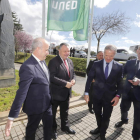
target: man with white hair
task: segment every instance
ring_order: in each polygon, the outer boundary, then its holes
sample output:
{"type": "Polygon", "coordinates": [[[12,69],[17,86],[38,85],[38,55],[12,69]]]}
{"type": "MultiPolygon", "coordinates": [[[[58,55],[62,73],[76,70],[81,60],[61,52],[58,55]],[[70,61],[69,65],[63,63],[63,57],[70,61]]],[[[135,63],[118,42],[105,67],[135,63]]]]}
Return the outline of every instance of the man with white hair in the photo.
{"type": "Polygon", "coordinates": [[[105,140],[105,136],[107,128],[108,128],[111,115],[113,108],[113,106],[116,106],[119,101],[119,98],[121,94],[122,90],[121,91],[122,72],[122,65],[115,61],[113,59],[117,50],[117,49],[115,46],[111,45],[107,45],[104,50],[104,59],[99,61],[94,62],[94,63],[88,75],[88,78],[86,83],[85,92],[85,99],[88,104],[89,99],[89,95],[88,94],[93,78],[95,81],[92,88],[93,88],[93,95],[92,99],[93,103],[93,110],[94,110],[97,122],[97,126],[98,126],[95,130],[91,130],[90,133],[92,135],[100,133],[100,136],[101,140],[105,140]]]}
{"type": "Polygon", "coordinates": [[[7,122],[5,129],[6,136],[9,136],[13,122],[14,118],[17,118],[21,107],[23,103],[23,112],[27,113],[28,118],[28,122],[26,128],[26,134],[25,139],[28,140],[35,140],[35,133],[41,120],[42,120],[43,124],[44,136],[44,140],[51,140],[51,136],[52,116],[51,99],[49,86],[50,84],[49,76],[49,72],[47,67],[45,63],[46,56],[49,54],[48,49],[49,51],[49,46],[47,41],[45,39],[41,38],[37,38],[33,40],[32,49],[33,52],[30,58],[23,63],[20,69],[19,74],[20,79],[19,86],[16,96],[11,108],[7,122]]]}

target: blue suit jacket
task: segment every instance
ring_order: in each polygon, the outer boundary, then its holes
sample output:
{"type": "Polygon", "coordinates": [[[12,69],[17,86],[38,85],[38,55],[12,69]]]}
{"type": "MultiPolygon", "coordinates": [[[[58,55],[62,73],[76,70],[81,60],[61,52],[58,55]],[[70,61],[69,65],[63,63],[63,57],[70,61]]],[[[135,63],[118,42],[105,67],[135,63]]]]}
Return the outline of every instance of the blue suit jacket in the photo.
{"type": "Polygon", "coordinates": [[[112,69],[108,78],[106,80],[105,77],[103,66],[103,61],[105,60],[101,60],[99,61],[94,62],[94,63],[88,75],[88,78],[86,84],[85,92],[89,92],[89,90],[92,80],[95,79],[95,81],[93,85],[94,96],[92,97],[99,99],[101,99],[105,93],[105,95],[107,100],[110,101],[114,98],[116,94],[121,95],[122,91],[122,85],[121,87],[122,83],[121,84],[122,80],[122,64],[119,63],[115,61],[113,61],[112,69]]]}
{"type": "Polygon", "coordinates": [[[37,61],[36,60],[32,55],[28,60],[23,63],[20,69],[19,74],[20,77],[19,88],[17,91],[17,93],[14,101],[11,108],[9,115],[9,117],[13,117],[14,118],[18,117],[19,112],[22,105],[23,103],[23,110],[27,115],[38,114],[39,114],[45,111],[49,108],[51,104],[51,100],[49,86],[49,82],[44,72],[37,61]]]}
{"type": "MultiPolygon", "coordinates": [[[[124,73],[123,71],[124,75],[125,77],[126,75],[126,79],[124,85],[123,97],[122,95],[123,98],[127,98],[127,95],[130,90],[132,85],[128,80],[132,80],[134,77],[135,75],[139,80],[140,78],[140,71],[139,69],[136,74],[136,70],[136,58],[135,60],[131,60],[127,61],[127,62],[124,68],[124,73]]],[[[139,101],[140,101],[140,86],[134,86],[133,91],[134,94],[136,99],[139,101]]]]}

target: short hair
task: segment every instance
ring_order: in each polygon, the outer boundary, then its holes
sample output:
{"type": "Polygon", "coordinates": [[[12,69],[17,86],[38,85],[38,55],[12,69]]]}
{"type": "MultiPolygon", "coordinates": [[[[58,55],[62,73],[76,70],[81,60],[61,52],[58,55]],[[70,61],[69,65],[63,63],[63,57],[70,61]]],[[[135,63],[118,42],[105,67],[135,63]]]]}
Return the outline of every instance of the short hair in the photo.
{"type": "Polygon", "coordinates": [[[40,47],[40,49],[43,45],[43,40],[46,40],[44,38],[38,37],[40,38],[35,38],[32,43],[32,51],[33,51],[38,47],[40,47]]]}
{"type": "Polygon", "coordinates": [[[101,52],[103,53],[103,51],[102,51],[98,51],[97,54],[99,54],[101,52]]]}
{"type": "Polygon", "coordinates": [[[116,54],[117,50],[117,47],[113,45],[107,45],[104,50],[105,53],[105,50],[110,50],[115,52],[116,54]]]}
{"type": "Polygon", "coordinates": [[[62,47],[64,45],[68,47],[70,46],[66,43],[61,43],[58,49],[60,50],[62,47]]]}

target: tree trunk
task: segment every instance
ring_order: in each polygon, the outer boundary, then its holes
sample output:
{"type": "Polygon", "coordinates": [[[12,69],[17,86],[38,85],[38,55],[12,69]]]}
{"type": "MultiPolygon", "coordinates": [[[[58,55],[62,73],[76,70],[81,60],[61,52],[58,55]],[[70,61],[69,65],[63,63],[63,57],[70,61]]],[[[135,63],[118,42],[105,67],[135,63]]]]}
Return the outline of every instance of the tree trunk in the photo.
{"type": "Polygon", "coordinates": [[[100,39],[96,40],[98,41],[97,46],[97,54],[99,51],[100,39]]]}
{"type": "Polygon", "coordinates": [[[25,50],[24,52],[24,63],[25,61],[25,50]]]}

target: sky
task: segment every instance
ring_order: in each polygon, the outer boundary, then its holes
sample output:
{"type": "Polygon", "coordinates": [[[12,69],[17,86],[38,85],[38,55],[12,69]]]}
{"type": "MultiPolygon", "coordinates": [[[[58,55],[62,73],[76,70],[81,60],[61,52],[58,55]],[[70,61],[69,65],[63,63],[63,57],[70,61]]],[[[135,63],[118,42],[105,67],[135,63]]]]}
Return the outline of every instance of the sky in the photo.
{"type": "MultiPolygon", "coordinates": [[[[118,48],[124,48],[129,49],[130,46],[136,45],[140,44],[140,0],[94,0],[94,12],[93,16],[100,16],[104,14],[110,14],[117,11],[124,12],[126,16],[131,18],[130,26],[131,28],[129,32],[125,34],[117,35],[110,35],[104,36],[101,40],[100,45],[100,49],[98,50],[104,50],[104,47],[109,44],[113,44],[114,45],[118,48]]],[[[10,5],[12,11],[16,12],[16,13],[22,24],[25,31],[33,36],[33,38],[40,37],[42,33],[42,0],[9,0],[10,5]]],[[[73,34],[74,33],[70,32],[49,31],[48,34],[46,31],[46,40],[57,45],[58,45],[63,42],[67,43],[71,46],[85,46],[86,49],[88,45],[86,41],[77,41],[73,39],[73,34]]],[[[92,50],[96,52],[97,48],[97,41],[93,34],[92,39],[91,46],[91,50],[92,50]]]]}

